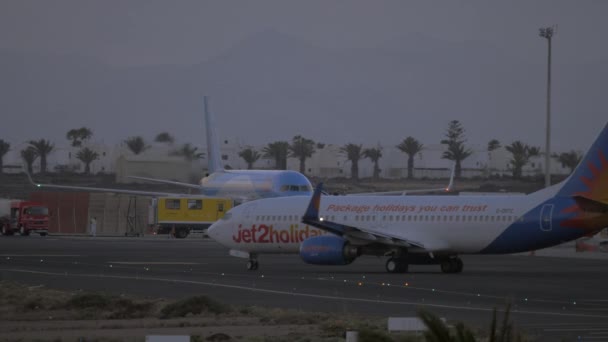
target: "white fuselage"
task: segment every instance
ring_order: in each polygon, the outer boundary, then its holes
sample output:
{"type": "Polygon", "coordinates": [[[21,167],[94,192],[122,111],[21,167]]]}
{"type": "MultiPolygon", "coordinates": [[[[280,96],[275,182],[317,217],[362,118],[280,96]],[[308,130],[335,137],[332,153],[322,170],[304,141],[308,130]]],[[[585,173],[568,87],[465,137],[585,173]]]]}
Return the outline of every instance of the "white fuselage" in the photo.
{"type": "MultiPolygon", "coordinates": [[[[547,198],[548,190],[531,195],[507,196],[322,196],[318,215],[326,220],[380,234],[417,242],[425,246],[425,251],[441,251],[457,253],[477,253],[486,247],[511,225],[517,223],[530,224],[531,229],[540,229],[540,217],[524,219],[524,214],[547,198]],[[535,222],[524,222],[524,220],[535,220],[535,222]]],[[[226,218],[213,224],[209,231],[210,236],[222,244],[232,249],[253,253],[297,253],[301,242],[309,237],[331,233],[300,223],[310,199],[309,195],[294,197],[267,199],[250,202],[232,209],[226,218]]],[[[370,243],[355,239],[351,239],[351,244],[370,243]]]]}

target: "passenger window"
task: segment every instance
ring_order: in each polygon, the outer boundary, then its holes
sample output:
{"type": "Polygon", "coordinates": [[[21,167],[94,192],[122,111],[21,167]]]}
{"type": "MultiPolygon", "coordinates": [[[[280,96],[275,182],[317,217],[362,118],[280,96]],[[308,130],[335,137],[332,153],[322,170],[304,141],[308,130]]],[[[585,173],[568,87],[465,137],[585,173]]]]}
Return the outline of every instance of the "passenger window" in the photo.
{"type": "Polygon", "coordinates": [[[180,209],[180,200],[178,199],[166,199],[165,202],[165,209],[178,210],[180,209]]]}

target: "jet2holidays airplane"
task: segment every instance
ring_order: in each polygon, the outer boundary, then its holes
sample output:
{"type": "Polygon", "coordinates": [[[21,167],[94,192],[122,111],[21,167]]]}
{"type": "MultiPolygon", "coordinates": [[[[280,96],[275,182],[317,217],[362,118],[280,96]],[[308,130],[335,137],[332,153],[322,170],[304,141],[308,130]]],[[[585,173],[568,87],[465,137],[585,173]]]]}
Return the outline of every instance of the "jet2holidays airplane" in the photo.
{"type": "MultiPolygon", "coordinates": [[[[197,190],[203,197],[228,197],[240,201],[246,201],[261,198],[312,194],[312,186],[308,178],[299,172],[287,170],[225,170],[221,158],[220,147],[212,114],[208,111],[208,101],[205,95],[204,102],[206,134],[209,175],[201,179],[200,184],[192,184],[166,180],[132,176],[131,178],[176,185],[197,190]]],[[[183,194],[143,191],[109,188],[86,187],[36,183],[30,178],[30,183],[39,188],[49,188],[84,191],[121,193],[148,196],[183,196],[183,194]]]]}
{"type": "Polygon", "coordinates": [[[299,196],[256,200],[231,209],[223,218],[212,225],[208,232],[211,237],[228,248],[233,256],[248,258],[248,269],[258,269],[257,255],[267,253],[299,253],[304,262],[319,265],[348,265],[362,255],[387,256],[386,271],[393,273],[407,272],[409,264],[438,264],[444,273],[460,273],[463,269],[462,254],[505,254],[531,251],[556,245],[595,233],[608,226],[608,125],[606,125],[573,173],[563,182],[527,195],[500,196],[322,196],[322,185],[318,186],[312,196],[299,196]]]}

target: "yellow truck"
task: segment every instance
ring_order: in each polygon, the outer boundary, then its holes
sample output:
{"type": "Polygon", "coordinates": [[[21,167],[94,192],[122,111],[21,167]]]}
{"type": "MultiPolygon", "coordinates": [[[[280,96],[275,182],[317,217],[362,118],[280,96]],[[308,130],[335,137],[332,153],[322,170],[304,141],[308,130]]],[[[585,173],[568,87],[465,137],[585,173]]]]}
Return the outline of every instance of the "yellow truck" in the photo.
{"type": "Polygon", "coordinates": [[[154,200],[151,207],[153,211],[153,222],[156,234],[171,234],[178,238],[186,238],[190,232],[195,231],[203,232],[214,222],[223,217],[225,213],[234,206],[234,200],[227,198],[221,198],[199,197],[191,196],[193,197],[162,197],[154,200]]]}

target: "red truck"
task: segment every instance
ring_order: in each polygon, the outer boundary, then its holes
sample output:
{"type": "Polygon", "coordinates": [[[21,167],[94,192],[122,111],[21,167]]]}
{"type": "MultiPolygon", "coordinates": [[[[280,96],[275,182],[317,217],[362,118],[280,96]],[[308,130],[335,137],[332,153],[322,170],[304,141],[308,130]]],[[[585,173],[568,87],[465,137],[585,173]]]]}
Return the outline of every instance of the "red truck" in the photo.
{"type": "Polygon", "coordinates": [[[37,233],[44,237],[48,234],[49,220],[49,212],[47,207],[39,203],[27,201],[19,201],[15,200],[10,202],[6,201],[0,204],[0,228],[3,235],[11,235],[17,232],[26,237],[31,233],[37,233]]]}

